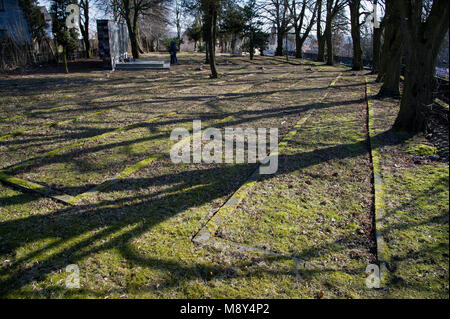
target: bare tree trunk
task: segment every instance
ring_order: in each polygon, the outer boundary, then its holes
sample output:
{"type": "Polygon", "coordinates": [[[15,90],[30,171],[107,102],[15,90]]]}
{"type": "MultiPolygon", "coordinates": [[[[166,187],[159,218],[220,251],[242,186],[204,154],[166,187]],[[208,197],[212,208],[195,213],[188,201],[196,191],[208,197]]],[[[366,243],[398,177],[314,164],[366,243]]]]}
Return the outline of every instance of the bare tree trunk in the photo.
{"type": "Polygon", "coordinates": [[[83,0],[85,1],[80,1],[80,6],[83,11],[84,23],[82,23],[81,19],[81,15],[80,18],[80,24],[79,22],[80,29],[85,47],[85,50],[86,58],[91,58],[91,48],[89,40],[89,0],[83,0]]]}
{"type": "Polygon", "coordinates": [[[380,64],[380,60],[381,42],[382,28],[376,28],[374,29],[373,42],[373,59],[372,74],[377,74],[379,71],[380,64]]]}
{"type": "Polygon", "coordinates": [[[431,12],[425,22],[422,22],[422,17],[423,7],[416,2],[409,0],[400,0],[400,11],[402,19],[402,29],[405,35],[405,43],[407,50],[407,61],[404,93],[403,94],[399,113],[394,126],[397,129],[417,132],[425,130],[427,127],[428,106],[432,104],[433,98],[433,84],[437,58],[444,38],[449,28],[449,8],[450,2],[447,0],[437,0],[433,1],[431,12]]]}
{"type": "Polygon", "coordinates": [[[254,58],[255,45],[254,44],[254,39],[253,35],[251,35],[249,40],[250,60],[253,60],[254,58]]]}
{"type": "Polygon", "coordinates": [[[323,0],[317,0],[317,32],[318,50],[318,54],[317,61],[321,62],[325,62],[325,37],[322,33],[322,28],[321,24],[322,20],[322,8],[323,0]]]}
{"type": "Polygon", "coordinates": [[[301,38],[300,33],[300,29],[299,31],[296,27],[295,33],[296,31],[296,58],[300,58],[299,59],[303,58],[302,47],[303,49],[304,40],[301,38]]]}
{"type": "Polygon", "coordinates": [[[327,65],[333,66],[334,64],[334,52],[332,38],[332,26],[331,21],[327,21],[327,26],[325,30],[325,34],[327,50],[327,65]]]}
{"type": "Polygon", "coordinates": [[[323,35],[318,38],[318,56],[317,61],[321,62],[325,62],[325,35],[324,37],[323,35]]]}
{"type": "Polygon", "coordinates": [[[377,82],[383,82],[383,85],[380,90],[379,96],[391,96],[396,97],[400,96],[400,91],[399,87],[401,67],[401,60],[403,48],[403,38],[401,28],[401,19],[398,4],[398,0],[388,0],[386,3],[386,22],[385,37],[380,67],[377,79],[377,82]]]}
{"type": "Polygon", "coordinates": [[[205,42],[205,64],[210,64],[209,48],[209,40],[205,42]]]}
{"type": "Polygon", "coordinates": [[[236,46],[237,38],[236,34],[233,33],[232,35],[231,46],[231,51],[232,55],[235,55],[236,50],[236,46]]]}
{"type": "Polygon", "coordinates": [[[215,52],[216,46],[217,26],[218,12],[216,7],[217,3],[213,0],[209,0],[206,10],[206,20],[207,24],[206,25],[207,29],[208,41],[209,61],[211,72],[211,78],[217,78],[218,74],[216,66],[216,59],[215,52]]]}
{"type": "Polygon", "coordinates": [[[432,102],[433,83],[434,77],[435,62],[433,59],[429,50],[423,50],[423,52],[417,52],[413,54],[409,54],[406,80],[399,113],[394,126],[398,129],[417,132],[426,129],[427,108],[432,102]],[[418,61],[424,61],[421,63],[418,61]]]}
{"type": "Polygon", "coordinates": [[[133,27],[131,32],[129,32],[130,41],[132,50],[132,54],[134,59],[138,59],[140,56],[139,51],[138,44],[136,36],[136,30],[133,30],[133,27]]]}
{"type": "Polygon", "coordinates": [[[67,47],[65,46],[63,46],[63,60],[65,72],[67,75],[69,72],[68,68],[67,55],[67,47]]]}
{"type": "Polygon", "coordinates": [[[154,52],[155,51],[155,47],[154,42],[156,40],[152,39],[150,41],[150,52],[154,52]]]}
{"type": "Polygon", "coordinates": [[[283,56],[283,46],[284,34],[279,30],[277,33],[277,46],[275,54],[275,56],[283,56]]]}
{"type": "Polygon", "coordinates": [[[139,29],[137,29],[136,36],[137,40],[137,44],[139,52],[139,54],[144,54],[145,52],[143,48],[142,47],[142,39],[140,35],[139,29]]]}
{"type": "Polygon", "coordinates": [[[131,21],[129,17],[125,17],[126,22],[128,30],[131,46],[132,51],[132,55],[134,59],[138,59],[140,55],[139,54],[139,50],[137,40],[137,31],[131,21]]]}
{"type": "Polygon", "coordinates": [[[353,0],[349,2],[350,13],[351,27],[351,33],[353,44],[353,69],[358,71],[363,69],[362,49],[361,46],[360,23],[359,24],[360,10],[360,4],[361,0],[353,0]]]}

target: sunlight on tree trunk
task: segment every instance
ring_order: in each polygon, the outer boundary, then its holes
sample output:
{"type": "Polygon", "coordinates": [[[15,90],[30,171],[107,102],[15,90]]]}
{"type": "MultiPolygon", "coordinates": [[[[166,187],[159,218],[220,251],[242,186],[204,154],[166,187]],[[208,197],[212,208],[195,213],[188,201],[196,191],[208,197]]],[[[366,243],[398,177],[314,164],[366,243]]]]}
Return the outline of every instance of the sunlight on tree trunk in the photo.
{"type": "Polygon", "coordinates": [[[398,3],[402,20],[402,29],[405,36],[405,41],[407,56],[405,86],[403,94],[399,113],[394,126],[397,129],[416,132],[426,130],[428,110],[433,101],[433,92],[434,76],[437,58],[443,41],[449,27],[449,0],[434,0],[428,17],[424,18],[423,15],[424,10],[420,1],[402,0],[398,3]]]}

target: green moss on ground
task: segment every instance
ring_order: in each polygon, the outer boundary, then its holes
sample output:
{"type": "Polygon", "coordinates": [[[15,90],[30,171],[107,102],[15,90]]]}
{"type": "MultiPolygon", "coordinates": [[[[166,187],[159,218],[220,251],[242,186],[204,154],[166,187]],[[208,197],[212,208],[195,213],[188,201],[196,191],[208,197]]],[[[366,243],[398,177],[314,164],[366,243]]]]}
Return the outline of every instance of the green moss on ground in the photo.
{"type": "Polygon", "coordinates": [[[438,150],[433,146],[421,144],[419,145],[415,145],[408,150],[408,153],[413,155],[428,156],[434,155],[438,153],[438,150]]]}
{"type": "MultiPolygon", "coordinates": [[[[391,130],[399,108],[399,101],[392,99],[373,99],[375,118],[375,125],[380,143],[381,168],[384,181],[385,200],[382,234],[384,238],[387,267],[387,287],[379,293],[382,298],[449,298],[449,172],[448,163],[441,163],[438,156],[433,156],[449,149],[436,149],[422,134],[412,135],[408,133],[391,130]]],[[[371,92],[375,95],[381,85],[371,82],[371,92]]]]}
{"type": "MultiPolygon", "coordinates": [[[[448,290],[448,203],[448,170],[434,162],[427,166],[413,167],[401,164],[399,170],[388,170],[389,202],[387,209],[388,245],[392,260],[388,266],[393,270],[389,289],[381,291],[368,290],[365,285],[365,267],[373,261],[371,205],[372,201],[371,175],[365,128],[364,79],[360,75],[343,78],[321,106],[313,103],[342,69],[313,64],[312,68],[319,73],[309,70],[310,65],[268,64],[264,73],[257,66],[233,58],[230,66],[220,65],[221,70],[234,72],[236,77],[227,74],[212,84],[207,78],[208,70],[195,72],[204,55],[182,53],[179,59],[185,62],[166,77],[156,73],[133,72],[56,75],[33,75],[5,80],[0,97],[1,109],[0,119],[50,108],[64,96],[68,103],[81,101],[77,108],[57,109],[62,118],[68,118],[93,108],[113,107],[116,101],[123,106],[101,116],[28,134],[27,129],[39,127],[59,114],[42,112],[18,122],[2,123],[4,131],[24,130],[25,134],[0,142],[0,158],[5,166],[119,127],[146,121],[158,114],[177,109],[178,115],[79,147],[21,172],[38,181],[44,180],[64,189],[92,186],[152,155],[155,149],[170,147],[166,136],[175,125],[189,127],[192,117],[204,119],[207,126],[226,118],[224,126],[243,127],[278,127],[281,135],[286,134],[309,108],[314,108],[314,115],[288,144],[280,161],[280,172],[257,183],[253,193],[246,197],[236,216],[221,228],[220,237],[279,252],[283,256],[268,256],[258,253],[236,251],[232,245],[219,249],[194,245],[191,239],[254,169],[255,165],[183,164],[174,166],[166,156],[142,166],[121,181],[85,200],[75,207],[67,207],[47,198],[0,185],[0,297],[39,298],[364,298],[392,296],[397,297],[442,297],[448,290]],[[81,288],[72,290],[65,288],[66,265],[79,265],[81,288]],[[296,82],[300,83],[279,95],[270,95],[296,82]],[[249,89],[236,95],[230,92],[244,87],[249,89]],[[258,86],[249,88],[256,80],[266,80],[258,86]],[[87,86],[93,88],[88,93],[78,88],[87,86]],[[228,92],[219,99],[214,98],[218,92],[228,92]],[[191,112],[186,109],[198,102],[191,112]]],[[[410,144],[401,142],[401,157],[390,148],[391,160],[405,157],[410,144]]],[[[380,119],[392,117],[387,113],[377,115],[380,119]]],[[[389,160],[382,164],[390,169],[389,160]]]]}
{"type": "Polygon", "coordinates": [[[434,165],[427,165],[419,168],[407,169],[385,176],[387,190],[386,195],[387,207],[384,221],[386,230],[384,234],[389,256],[388,266],[392,273],[392,277],[389,286],[389,296],[395,298],[448,298],[449,294],[449,192],[449,169],[447,165],[438,164],[434,165]]]}

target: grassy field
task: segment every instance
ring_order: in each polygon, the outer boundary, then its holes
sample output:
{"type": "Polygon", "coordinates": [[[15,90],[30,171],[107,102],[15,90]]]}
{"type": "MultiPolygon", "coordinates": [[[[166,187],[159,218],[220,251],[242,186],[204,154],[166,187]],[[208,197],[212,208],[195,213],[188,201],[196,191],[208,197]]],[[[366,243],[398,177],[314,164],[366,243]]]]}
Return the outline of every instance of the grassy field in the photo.
{"type": "MultiPolygon", "coordinates": [[[[365,72],[354,72],[342,66],[329,67],[315,62],[258,56],[252,63],[246,58],[218,57],[219,79],[210,80],[208,68],[197,70],[204,56],[193,54],[180,54],[180,63],[168,73],[141,71],[112,73],[98,70],[66,74],[48,73],[0,77],[0,293],[3,298],[377,298],[403,297],[448,298],[448,164],[430,159],[439,152],[422,135],[410,136],[389,130],[399,105],[397,100],[379,100],[366,92],[365,72]],[[169,155],[172,129],[181,127],[191,130],[193,120],[202,120],[203,127],[279,128],[280,166],[277,174],[249,180],[256,168],[256,164],[172,164],[169,155]],[[387,280],[381,289],[369,289],[366,285],[366,266],[378,263],[372,162],[367,123],[369,119],[367,98],[373,98],[374,122],[379,140],[386,209],[381,231],[386,244],[387,280]],[[67,265],[77,265],[80,271],[80,289],[66,289],[67,265]],[[195,241],[196,235],[209,233],[207,241],[195,241]],[[233,206],[228,205],[230,198],[240,198],[233,206]]],[[[370,92],[376,92],[378,84],[369,76],[370,92]]]]}

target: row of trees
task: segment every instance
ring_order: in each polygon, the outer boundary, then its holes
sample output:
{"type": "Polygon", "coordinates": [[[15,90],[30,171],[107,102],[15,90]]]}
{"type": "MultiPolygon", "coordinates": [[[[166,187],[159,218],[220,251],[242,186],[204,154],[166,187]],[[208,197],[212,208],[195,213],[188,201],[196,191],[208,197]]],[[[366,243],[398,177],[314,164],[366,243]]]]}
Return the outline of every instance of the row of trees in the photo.
{"type": "MultiPolygon", "coordinates": [[[[168,23],[169,7],[175,5],[175,21],[179,40],[181,36],[181,15],[186,13],[194,17],[194,21],[187,31],[188,36],[196,42],[203,40],[206,46],[206,62],[210,64],[212,78],[218,77],[215,55],[218,37],[230,39],[232,51],[238,37],[246,39],[247,48],[252,59],[256,47],[263,50],[268,41],[268,34],[264,32],[264,26],[272,24],[277,35],[277,44],[276,55],[283,55],[283,40],[292,29],[295,33],[296,51],[297,57],[302,58],[302,48],[307,38],[311,37],[315,28],[318,47],[318,61],[323,61],[330,65],[334,64],[333,34],[338,30],[345,30],[350,26],[353,49],[353,69],[362,71],[361,29],[364,24],[373,20],[373,7],[377,5],[384,14],[379,24],[374,21],[376,27],[373,33],[373,72],[378,74],[378,81],[383,82],[380,92],[381,96],[400,96],[399,86],[401,69],[404,60],[405,82],[400,111],[395,126],[400,129],[419,131],[425,129],[428,105],[432,104],[434,76],[437,58],[443,41],[448,31],[449,1],[445,0],[271,0],[248,0],[243,4],[234,0],[103,0],[112,11],[116,20],[126,23],[129,32],[133,57],[138,58],[142,50],[140,46],[140,33],[145,31],[145,21],[158,21],[168,23]]],[[[70,48],[76,35],[73,30],[68,30],[62,22],[65,18],[65,7],[76,0],[53,0],[51,11],[55,22],[53,27],[58,43],[62,45],[65,53],[70,48]]],[[[89,0],[78,0],[82,11],[80,29],[86,45],[86,50],[90,51],[88,38],[89,32],[89,0]]]]}
{"type": "Polygon", "coordinates": [[[230,42],[231,50],[234,54],[236,48],[237,38],[245,39],[244,46],[250,54],[250,59],[253,59],[256,48],[263,52],[265,49],[269,39],[269,34],[264,31],[264,22],[261,15],[261,4],[254,0],[248,0],[243,6],[237,0],[184,0],[182,4],[184,11],[192,16],[196,17],[191,25],[186,32],[189,38],[196,43],[202,40],[205,42],[206,50],[206,63],[210,65],[211,69],[211,77],[215,78],[218,76],[215,59],[216,44],[219,38],[223,47],[226,42],[230,42]]]}
{"type": "MultiPolygon", "coordinates": [[[[433,102],[434,77],[438,55],[449,28],[449,0],[443,0],[314,0],[261,0],[248,2],[243,10],[248,12],[246,29],[253,33],[260,28],[263,20],[271,22],[275,28],[278,40],[275,55],[283,55],[283,40],[292,28],[295,32],[297,58],[302,58],[302,46],[315,26],[318,45],[318,60],[334,66],[333,34],[336,30],[350,26],[353,46],[353,70],[363,70],[361,42],[361,26],[371,20],[375,27],[373,34],[373,72],[378,74],[378,81],[383,82],[379,96],[400,96],[399,87],[401,68],[404,67],[405,81],[400,110],[395,126],[398,130],[421,131],[426,129],[428,108],[433,102]],[[385,13],[382,21],[374,21],[375,16],[373,8],[378,6],[385,13]]],[[[205,37],[208,41],[212,77],[218,77],[215,65],[215,49],[218,16],[223,8],[223,0],[186,0],[189,8],[197,8],[203,15],[206,31],[205,37]]],[[[230,23],[230,30],[240,30],[234,24],[230,23]]]]}

